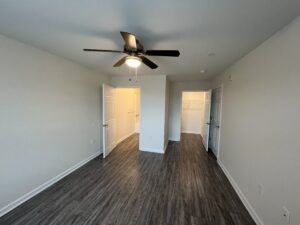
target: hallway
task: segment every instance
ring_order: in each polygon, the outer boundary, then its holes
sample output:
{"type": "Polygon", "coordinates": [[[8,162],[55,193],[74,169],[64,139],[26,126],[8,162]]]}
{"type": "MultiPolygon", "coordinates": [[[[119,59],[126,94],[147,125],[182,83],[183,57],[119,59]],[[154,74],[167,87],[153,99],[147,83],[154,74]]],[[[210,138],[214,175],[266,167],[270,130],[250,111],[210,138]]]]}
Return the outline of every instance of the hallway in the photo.
{"type": "Polygon", "coordinates": [[[139,225],[209,225],[251,225],[255,224],[236,194],[218,164],[203,148],[200,135],[188,134],[182,134],[182,142],[170,142],[165,155],[138,151],[138,135],[133,135],[119,144],[113,152],[105,159],[98,157],[81,168],[6,215],[0,219],[0,225],[20,224],[25,225],[72,224],[81,225],[85,224],[118,225],[132,224],[139,225]]]}

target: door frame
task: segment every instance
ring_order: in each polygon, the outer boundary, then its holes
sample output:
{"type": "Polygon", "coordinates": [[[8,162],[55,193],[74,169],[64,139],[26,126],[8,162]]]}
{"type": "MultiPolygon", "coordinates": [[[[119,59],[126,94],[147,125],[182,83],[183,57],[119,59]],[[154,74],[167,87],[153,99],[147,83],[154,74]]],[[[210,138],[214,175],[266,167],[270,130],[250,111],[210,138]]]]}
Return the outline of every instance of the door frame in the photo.
{"type": "Polygon", "coordinates": [[[197,89],[198,90],[192,89],[187,89],[181,90],[180,95],[180,127],[179,125],[180,132],[180,136],[178,141],[182,140],[181,139],[181,130],[182,112],[182,102],[183,92],[206,92],[210,90],[217,89],[215,88],[220,88],[221,92],[220,97],[220,126],[219,131],[218,144],[218,148],[217,159],[219,158],[220,152],[221,137],[222,127],[223,121],[222,123],[223,106],[223,102],[224,88],[224,84],[222,84],[210,89],[199,89],[201,90],[197,89]]]}
{"type": "MultiPolygon", "coordinates": [[[[105,108],[104,93],[104,85],[112,87],[115,89],[139,89],[140,101],[140,105],[139,124],[140,122],[139,127],[141,124],[141,119],[142,115],[141,111],[142,107],[142,97],[141,99],[142,88],[139,86],[112,86],[111,84],[103,83],[101,93],[102,109],[100,110],[102,115],[102,122],[100,126],[101,126],[102,132],[102,150],[103,158],[105,158],[110,152],[107,155],[105,151],[104,152],[105,146],[104,148],[105,142],[105,138],[104,127],[104,112],[105,108]]],[[[119,142],[117,141],[113,146],[111,151],[116,147],[119,142]]],[[[140,130],[142,129],[139,129],[139,134],[141,133],[140,130]]],[[[135,122],[136,124],[136,119],[135,122]]],[[[140,141],[139,144],[140,145],[140,141]]],[[[140,148],[140,146],[138,147],[140,148]]]]}
{"type": "MultiPolygon", "coordinates": [[[[105,109],[106,111],[105,104],[105,86],[113,89],[116,87],[109,85],[111,84],[103,83],[102,86],[102,122],[101,126],[102,132],[102,144],[103,158],[106,158],[111,152],[115,147],[115,142],[112,146],[110,151],[106,149],[105,144],[106,146],[106,142],[105,125],[105,109]]],[[[113,126],[109,128],[112,129],[113,129],[113,126]]]]}
{"type": "Polygon", "coordinates": [[[183,93],[186,92],[200,92],[205,93],[209,91],[211,89],[205,90],[196,90],[193,89],[189,90],[181,90],[180,95],[180,119],[179,124],[180,122],[179,131],[180,135],[179,136],[179,140],[175,140],[177,141],[181,141],[181,137],[182,121],[182,113],[183,93]]]}
{"type": "MultiPolygon", "coordinates": [[[[209,103],[208,116],[208,120],[204,121],[204,126],[206,126],[207,137],[202,136],[203,144],[204,147],[207,153],[209,150],[209,136],[211,129],[211,122],[210,124],[211,118],[211,101],[212,93],[212,89],[208,90],[205,94],[204,104],[206,107],[206,100],[207,96],[205,95],[209,94],[209,103]]],[[[204,135],[203,133],[202,135],[204,135]]]]}
{"type": "Polygon", "coordinates": [[[223,105],[223,93],[224,87],[223,87],[224,85],[222,84],[220,85],[213,88],[212,87],[212,92],[215,88],[216,89],[220,88],[220,102],[219,119],[219,126],[220,124],[219,131],[218,139],[217,141],[218,145],[216,158],[219,159],[220,153],[221,136],[222,126],[223,122],[222,121],[223,105]]]}
{"type": "Polygon", "coordinates": [[[140,136],[141,132],[141,124],[143,113],[142,114],[143,110],[142,112],[143,105],[142,100],[142,86],[140,85],[116,85],[113,87],[118,88],[125,88],[138,89],[140,90],[139,94],[140,92],[140,115],[139,120],[140,118],[139,136],[138,141],[139,139],[139,151],[141,148],[140,136]]]}
{"type": "Polygon", "coordinates": [[[135,99],[134,97],[134,103],[135,113],[134,117],[135,116],[135,131],[136,133],[140,133],[140,128],[141,116],[140,118],[141,114],[141,88],[131,88],[134,89],[138,89],[139,91],[139,113],[138,118],[139,116],[138,123],[138,131],[136,128],[137,128],[136,125],[137,121],[136,119],[137,115],[136,114],[137,106],[136,102],[137,104],[137,96],[138,95],[134,94],[135,99]]]}

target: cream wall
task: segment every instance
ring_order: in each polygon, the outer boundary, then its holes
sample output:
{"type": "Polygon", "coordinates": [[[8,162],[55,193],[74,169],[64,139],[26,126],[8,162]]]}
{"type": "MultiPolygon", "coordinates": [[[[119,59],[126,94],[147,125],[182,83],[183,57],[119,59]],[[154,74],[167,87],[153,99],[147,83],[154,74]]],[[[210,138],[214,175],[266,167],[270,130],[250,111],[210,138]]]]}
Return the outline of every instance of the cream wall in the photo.
{"type": "Polygon", "coordinates": [[[300,225],[300,178],[299,174],[300,168],[299,160],[300,156],[299,138],[300,92],[300,18],[298,18],[242,59],[236,63],[223,74],[213,81],[215,87],[223,82],[223,95],[220,149],[220,163],[237,190],[258,224],[273,225],[284,225],[283,206],[291,212],[291,225],[300,225]]]}
{"type": "Polygon", "coordinates": [[[181,125],[181,118],[182,92],[185,91],[205,91],[210,89],[211,87],[211,82],[205,81],[201,82],[193,81],[194,82],[189,81],[187,82],[170,82],[170,90],[169,111],[169,124],[168,122],[169,129],[168,127],[169,135],[169,140],[176,141],[180,141],[181,125]]]}
{"type": "Polygon", "coordinates": [[[115,95],[115,100],[114,104],[115,104],[116,132],[116,143],[118,143],[125,139],[134,133],[135,133],[135,127],[136,123],[135,118],[136,111],[135,108],[136,104],[135,100],[135,94],[139,94],[139,93],[138,89],[126,88],[116,88],[115,91],[116,97],[115,95]]]}
{"type": "Polygon", "coordinates": [[[103,82],[110,82],[107,77],[88,70],[74,63],[0,35],[0,141],[0,215],[11,209],[36,193],[59,178],[62,174],[66,173],[100,153],[102,149],[102,142],[100,130],[100,87],[103,82]]]}
{"type": "Polygon", "coordinates": [[[204,116],[204,98],[205,92],[183,92],[182,97],[182,103],[181,124],[181,132],[183,133],[187,133],[202,134],[202,132],[204,125],[203,114],[204,116]]]}

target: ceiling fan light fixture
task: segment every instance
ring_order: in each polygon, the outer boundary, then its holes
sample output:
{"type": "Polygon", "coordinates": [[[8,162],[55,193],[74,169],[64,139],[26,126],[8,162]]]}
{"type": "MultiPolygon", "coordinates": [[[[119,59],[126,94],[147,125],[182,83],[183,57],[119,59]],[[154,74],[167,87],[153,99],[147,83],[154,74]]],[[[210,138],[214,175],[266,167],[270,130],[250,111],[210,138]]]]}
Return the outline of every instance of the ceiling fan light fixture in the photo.
{"type": "Polygon", "coordinates": [[[158,68],[158,65],[157,65],[145,56],[154,56],[175,57],[179,57],[180,53],[178,50],[144,50],[143,46],[139,41],[134,34],[127,32],[121,31],[120,33],[125,43],[122,51],[117,50],[95,49],[83,49],[84,51],[91,52],[99,52],[118,53],[125,54],[129,56],[124,56],[112,66],[115,67],[119,67],[126,63],[129,67],[134,68],[138,68],[141,64],[142,63],[149,67],[149,68],[154,69],[158,68]]]}
{"type": "Polygon", "coordinates": [[[133,56],[130,56],[126,57],[126,63],[129,67],[136,68],[140,66],[141,64],[141,59],[137,57],[133,56]]]}

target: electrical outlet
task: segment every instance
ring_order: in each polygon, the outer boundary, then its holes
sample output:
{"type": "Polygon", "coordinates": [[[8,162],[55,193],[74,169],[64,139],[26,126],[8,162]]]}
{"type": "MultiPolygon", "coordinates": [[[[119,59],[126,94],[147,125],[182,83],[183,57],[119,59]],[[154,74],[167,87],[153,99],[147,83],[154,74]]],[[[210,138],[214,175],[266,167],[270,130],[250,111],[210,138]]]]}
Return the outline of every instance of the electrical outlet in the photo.
{"type": "Polygon", "coordinates": [[[281,208],[283,209],[283,214],[282,214],[284,218],[284,220],[286,224],[290,224],[290,211],[285,207],[281,208]]]}

